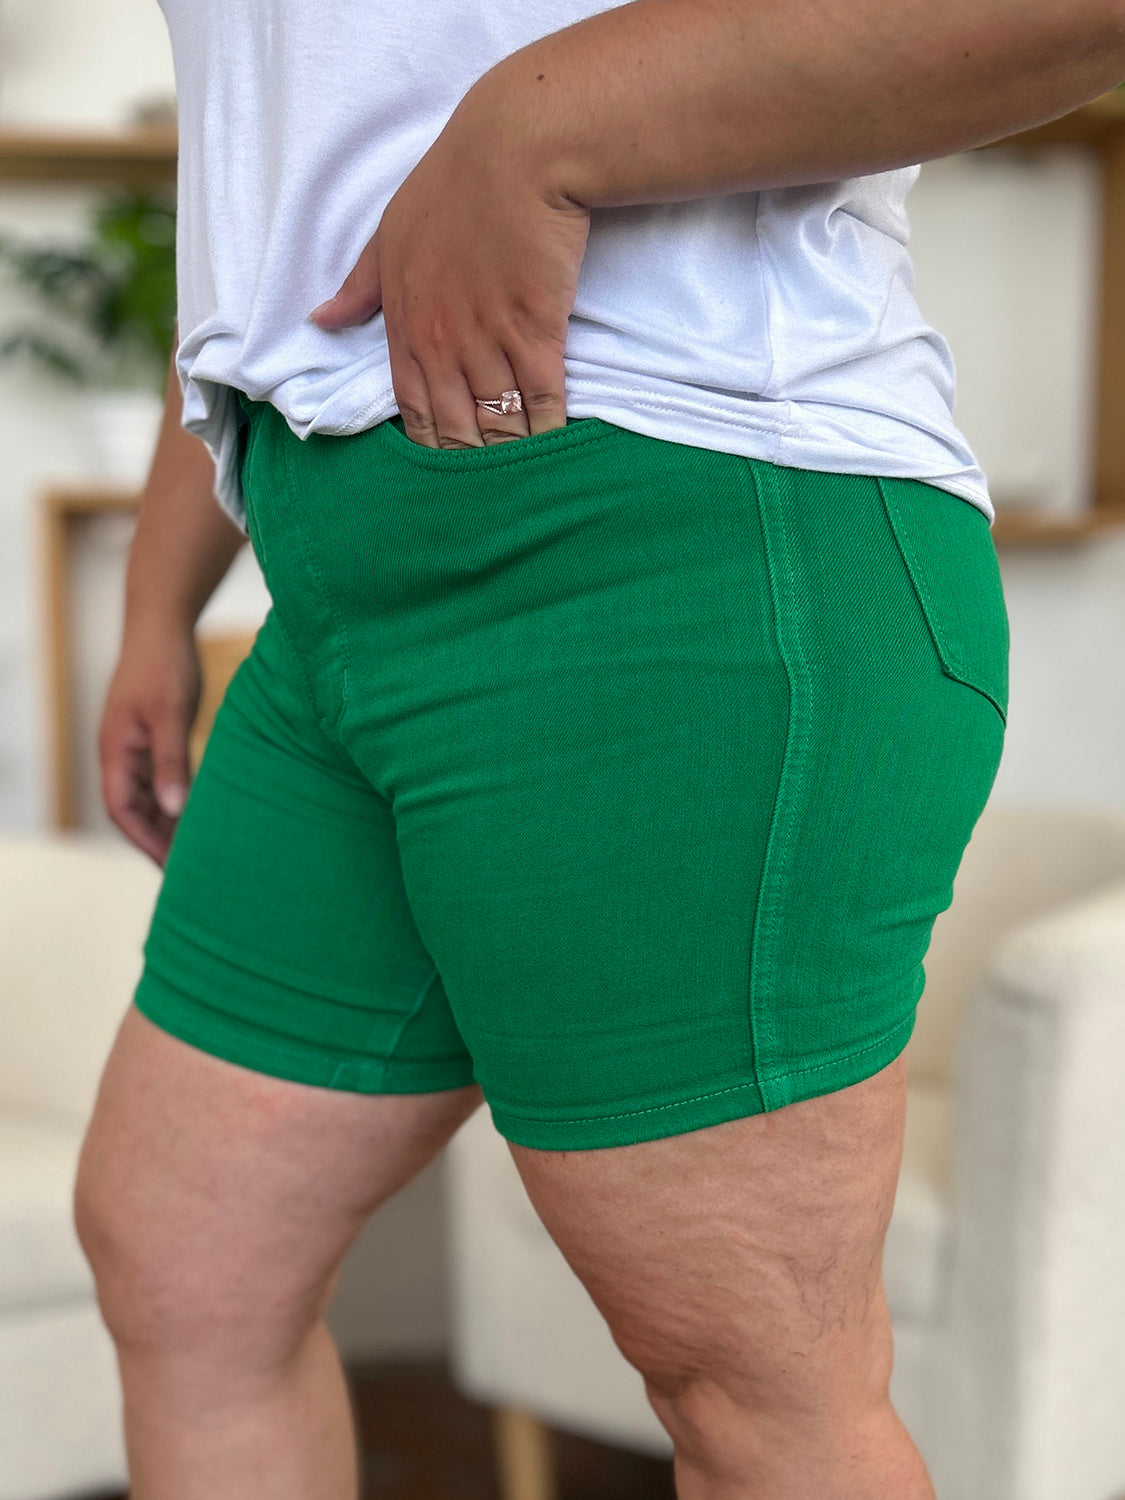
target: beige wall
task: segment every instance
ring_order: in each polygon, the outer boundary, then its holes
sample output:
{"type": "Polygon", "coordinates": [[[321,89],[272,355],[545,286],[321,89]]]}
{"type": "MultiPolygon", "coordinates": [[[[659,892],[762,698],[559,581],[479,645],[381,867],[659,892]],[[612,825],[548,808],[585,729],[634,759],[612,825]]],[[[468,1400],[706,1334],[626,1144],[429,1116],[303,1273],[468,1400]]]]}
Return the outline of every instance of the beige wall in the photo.
{"type": "Polygon", "coordinates": [[[173,67],[165,20],[156,0],[4,0],[0,8],[0,121],[60,125],[117,126],[135,101],[154,93],[167,93],[173,90],[173,67]]]}

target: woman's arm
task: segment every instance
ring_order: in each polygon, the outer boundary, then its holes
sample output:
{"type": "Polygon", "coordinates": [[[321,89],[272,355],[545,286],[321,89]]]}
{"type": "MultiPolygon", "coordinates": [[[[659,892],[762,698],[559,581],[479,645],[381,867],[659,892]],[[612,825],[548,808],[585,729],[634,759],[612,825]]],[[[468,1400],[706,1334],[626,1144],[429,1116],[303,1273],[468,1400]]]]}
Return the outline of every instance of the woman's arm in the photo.
{"type": "Polygon", "coordinates": [[[190,780],[188,742],[202,687],[194,633],[195,621],[246,539],[214,500],[214,464],[203,441],[182,427],[182,397],[176,369],[174,347],[167,380],[163,421],[142,499],[127,567],[124,628],[118,662],[103,707],[98,740],[103,801],[110,818],[134,844],[163,866],[190,780]]]}
{"type": "Polygon", "coordinates": [[[409,437],[427,447],[475,446],[558,428],[566,423],[565,346],[592,209],[836,180],[950,154],[1066,113],[1125,77],[1125,0],[634,0],[537,40],[500,61],[467,91],[438,137],[386,206],[379,225],[335,295],[308,315],[326,331],[361,323],[383,309],[395,396],[409,437]],[[515,386],[523,395],[524,414],[485,416],[475,402],[515,386]]]}
{"type": "Polygon", "coordinates": [[[151,466],[143,491],[126,573],[126,634],[154,620],[175,620],[191,629],[246,539],[217,503],[214,494],[214,463],[204,442],[182,426],[182,394],[176,368],[177,326],[166,384],[164,413],[151,466]]]}
{"type": "Polygon", "coordinates": [[[1125,6],[1118,0],[721,0],[634,0],[542,38],[507,57],[473,86],[459,107],[475,120],[476,132],[515,140],[533,176],[585,207],[646,202],[832,180],[881,171],[968,149],[1063,114],[1125,79],[1125,6]]]}

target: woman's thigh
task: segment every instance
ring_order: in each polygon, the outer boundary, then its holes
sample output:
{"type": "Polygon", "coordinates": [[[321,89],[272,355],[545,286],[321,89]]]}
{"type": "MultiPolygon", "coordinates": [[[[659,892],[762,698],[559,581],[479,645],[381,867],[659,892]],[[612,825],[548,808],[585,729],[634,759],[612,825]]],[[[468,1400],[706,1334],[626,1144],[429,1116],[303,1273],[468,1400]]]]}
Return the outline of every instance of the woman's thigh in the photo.
{"type": "Polygon", "coordinates": [[[227,1345],[243,1360],[282,1358],[323,1307],[334,1283],[339,1261],[373,1210],[427,1164],[481,1099],[476,1085],[424,1094],[372,1095],[312,1086],[251,1070],[189,1044],[129,1007],[109,1054],[82,1147],[75,1189],[75,1222],[98,1279],[99,1296],[111,1331],[125,1342],[178,1347],[227,1345]]]}
{"type": "Polygon", "coordinates": [[[901,1164],[906,1069],[901,1055],[877,1073],[853,1086],[729,1122],[621,1147],[561,1152],[509,1145],[519,1173],[537,1213],[605,1318],[623,1354],[642,1372],[659,1415],[691,1417],[693,1401],[720,1399],[734,1410],[791,1420],[797,1412],[825,1422],[872,1409],[886,1396],[892,1360],[891,1326],[882,1283],[882,1249],[901,1164]]]}

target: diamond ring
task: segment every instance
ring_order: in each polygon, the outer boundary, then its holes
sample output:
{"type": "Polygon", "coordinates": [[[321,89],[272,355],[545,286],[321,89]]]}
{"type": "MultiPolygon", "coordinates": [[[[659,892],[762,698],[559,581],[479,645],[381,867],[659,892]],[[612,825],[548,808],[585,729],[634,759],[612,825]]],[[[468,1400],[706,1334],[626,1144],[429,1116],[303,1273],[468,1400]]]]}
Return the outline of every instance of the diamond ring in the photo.
{"type": "Polygon", "coordinates": [[[498,399],[487,399],[475,398],[478,405],[496,414],[505,414],[524,411],[521,392],[517,389],[503,391],[498,399]]]}

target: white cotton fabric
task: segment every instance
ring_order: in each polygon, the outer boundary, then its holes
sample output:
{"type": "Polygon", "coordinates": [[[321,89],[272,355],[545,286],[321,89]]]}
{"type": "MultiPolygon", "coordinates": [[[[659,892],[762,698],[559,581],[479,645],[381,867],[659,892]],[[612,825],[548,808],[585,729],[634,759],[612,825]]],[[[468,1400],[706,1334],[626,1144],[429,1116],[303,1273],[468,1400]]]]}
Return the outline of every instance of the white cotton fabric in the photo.
{"type": "MultiPolygon", "coordinates": [[[[390,0],[161,0],[172,43],[179,112],[177,255],[178,371],[183,393],[183,425],[204,439],[216,462],[215,497],[240,528],[246,530],[238,461],[239,390],[277,407],[296,436],[351,434],[368,428],[397,412],[382,312],[360,325],[328,332],[307,321],[308,312],[335,293],[374,231],[391,196],[438,135],[464,93],[489,67],[528,42],[613,6],[586,0],[429,0],[421,7],[390,0]]],[[[949,346],[923,318],[915,301],[905,200],[921,169],[915,165],[841,181],[664,203],[594,209],[565,351],[568,417],[598,417],[640,433],[807,469],[916,478],[953,492],[995,518],[984,475],[953,419],[955,369],[949,346]]]]}

